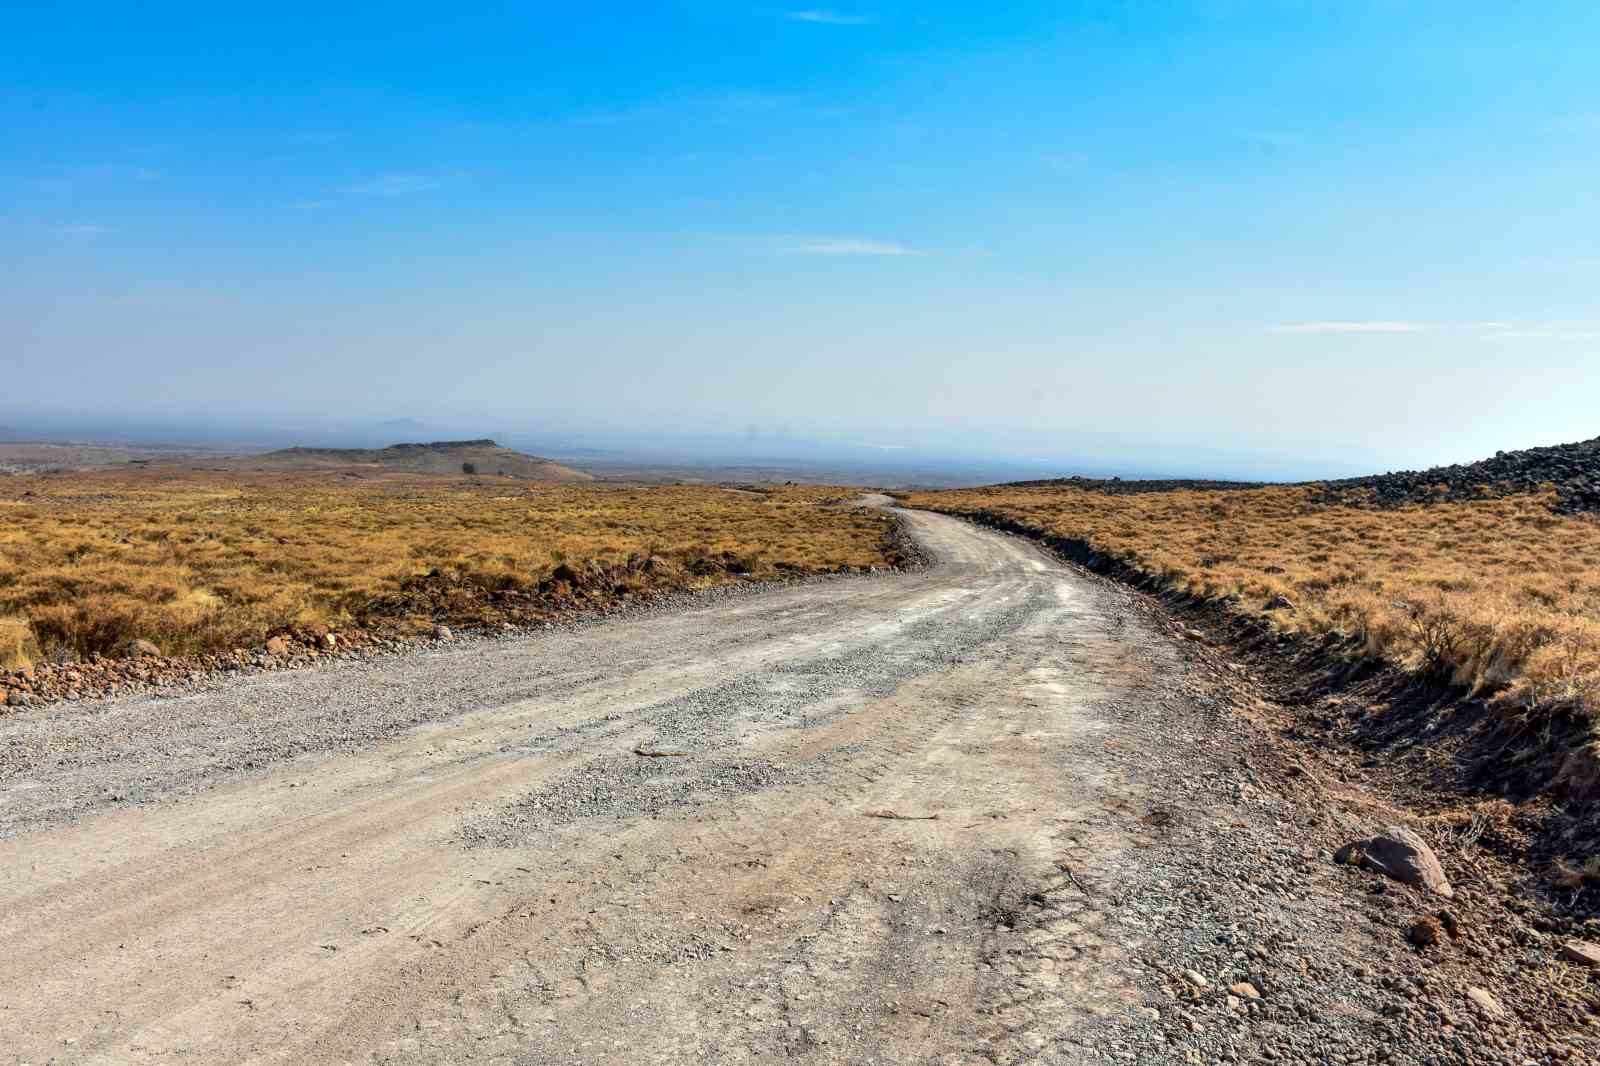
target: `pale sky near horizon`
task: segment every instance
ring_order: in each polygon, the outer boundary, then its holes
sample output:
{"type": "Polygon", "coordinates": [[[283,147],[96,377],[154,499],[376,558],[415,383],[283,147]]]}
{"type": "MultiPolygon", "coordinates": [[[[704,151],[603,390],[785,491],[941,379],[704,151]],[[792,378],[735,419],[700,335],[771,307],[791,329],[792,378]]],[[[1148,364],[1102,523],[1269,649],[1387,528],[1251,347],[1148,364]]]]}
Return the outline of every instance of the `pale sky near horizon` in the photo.
{"type": "Polygon", "coordinates": [[[504,5],[275,5],[250,15],[202,4],[23,4],[9,9],[0,54],[0,359],[7,363],[0,419],[37,412],[151,416],[479,419],[524,425],[733,430],[756,423],[870,441],[901,430],[923,442],[1007,433],[1072,449],[1082,439],[1207,443],[1305,459],[1357,452],[1385,465],[1417,465],[1600,435],[1600,6],[1592,3],[1192,2],[504,5]]]}

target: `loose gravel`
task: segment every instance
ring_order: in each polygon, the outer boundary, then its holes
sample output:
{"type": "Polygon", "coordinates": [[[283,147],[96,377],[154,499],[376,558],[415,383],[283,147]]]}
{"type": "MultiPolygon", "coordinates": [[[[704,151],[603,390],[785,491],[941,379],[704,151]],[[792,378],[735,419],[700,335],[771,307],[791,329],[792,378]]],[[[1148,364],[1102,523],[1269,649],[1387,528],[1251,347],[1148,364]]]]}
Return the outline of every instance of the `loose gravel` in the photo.
{"type": "Polygon", "coordinates": [[[1448,904],[1332,859],[1339,845],[1405,819],[1260,723],[1270,709],[1219,652],[1185,636],[1146,597],[1048,561],[1030,546],[933,516],[923,518],[935,558],[929,570],[725,596],[597,624],[233,679],[168,696],[74,703],[0,719],[0,838],[14,861],[0,991],[17,1048],[67,1061],[118,1055],[161,1031],[219,1062],[270,1043],[311,1062],[763,1062],[790,1055],[822,1062],[1555,1064],[1595,1061],[1596,977],[1561,954],[1535,909],[1511,906],[1481,878],[1471,842],[1433,840],[1458,891],[1448,904]],[[1420,950],[1406,940],[1414,921],[1447,910],[1460,937],[1420,950]],[[290,791],[301,771],[328,775],[325,788],[290,791]],[[127,826],[157,839],[145,865],[127,826]],[[104,867],[97,848],[128,850],[104,867]]]}
{"type": "MultiPolygon", "coordinates": [[[[462,833],[470,844],[523,845],[538,830],[588,817],[650,815],[691,802],[704,803],[784,783],[820,778],[831,768],[822,762],[788,767],[740,759],[743,739],[774,729],[805,729],[837,719],[869,700],[885,698],[907,681],[979,659],[986,648],[1003,643],[1043,608],[1048,589],[1037,584],[1016,597],[959,615],[944,613],[903,626],[895,625],[847,645],[837,653],[761,665],[746,674],[629,711],[622,724],[645,724],[649,734],[641,750],[675,753],[659,757],[631,754],[586,762],[543,790],[491,816],[475,819],[462,833]]],[[[568,732],[539,734],[513,749],[531,753],[556,750],[574,739],[568,732]]],[[[613,730],[618,718],[607,718],[594,728],[613,730]]]]}

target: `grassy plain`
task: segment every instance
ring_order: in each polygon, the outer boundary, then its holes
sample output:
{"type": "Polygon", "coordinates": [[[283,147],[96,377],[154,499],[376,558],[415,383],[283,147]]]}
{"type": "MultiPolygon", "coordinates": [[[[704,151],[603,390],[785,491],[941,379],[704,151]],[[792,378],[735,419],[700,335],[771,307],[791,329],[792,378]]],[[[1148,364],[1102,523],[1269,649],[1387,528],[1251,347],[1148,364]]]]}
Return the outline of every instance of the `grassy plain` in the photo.
{"type": "Polygon", "coordinates": [[[1158,579],[1168,588],[1234,604],[1267,617],[1284,630],[1314,635],[1336,633],[1361,639],[1367,652],[1406,668],[1437,673],[1465,686],[1529,707],[1564,702],[1600,711],[1600,524],[1593,517],[1552,514],[1550,495],[1529,495],[1383,510],[1322,503],[1314,488],[1285,486],[1233,491],[1183,491],[1117,495],[1069,485],[1040,485],[910,494],[910,505],[954,513],[985,512],[1085,543],[1096,552],[1158,579]]]}
{"type": "Polygon", "coordinates": [[[826,505],[844,497],[844,490],[797,486],[750,493],[703,486],[631,488],[421,477],[358,479],[324,475],[213,473],[153,468],[0,479],[0,668],[34,661],[116,653],[132,639],[150,640],[169,656],[257,646],[276,632],[361,626],[415,629],[442,619],[455,624],[530,614],[576,601],[618,600],[668,590],[773,578],[779,574],[887,565],[893,521],[882,513],[826,505]]]}

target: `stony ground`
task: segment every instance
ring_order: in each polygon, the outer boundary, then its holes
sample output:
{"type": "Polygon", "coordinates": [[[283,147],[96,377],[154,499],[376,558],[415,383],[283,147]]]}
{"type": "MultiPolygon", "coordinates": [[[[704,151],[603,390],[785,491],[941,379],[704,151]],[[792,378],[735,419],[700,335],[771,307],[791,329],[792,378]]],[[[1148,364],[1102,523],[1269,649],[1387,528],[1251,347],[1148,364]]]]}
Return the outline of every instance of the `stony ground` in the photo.
{"type": "MultiPolygon", "coordinates": [[[[1318,486],[1323,503],[1389,507],[1534,494],[1553,489],[1556,494],[1555,511],[1572,514],[1600,511],[1600,437],[1590,440],[1547,447],[1498,452],[1495,456],[1474,462],[1309,483],[1318,486]]],[[[1193,491],[1222,491],[1260,489],[1267,483],[1194,479],[1131,479],[1076,477],[1016,482],[1006,488],[1040,488],[1069,487],[1116,495],[1193,491]]]]}
{"type": "Polygon", "coordinates": [[[1148,1062],[1590,1062],[1595,1054],[1596,972],[1562,955],[1574,931],[1553,925],[1537,902],[1511,896],[1472,840],[1421,828],[1455,886],[1448,901],[1333,858],[1340,845],[1411,819],[1337,755],[1286,742],[1282,710],[1262,701],[1248,673],[1137,595],[1066,567],[1029,545],[937,515],[907,516],[933,563],[925,571],[808,585],[572,629],[216,682],[176,693],[21,710],[0,723],[0,1061],[9,1062],[1148,1062]],[[1419,949],[1410,939],[1421,918],[1438,922],[1439,942],[1419,949]]]}
{"type": "Polygon", "coordinates": [[[1285,743],[1285,711],[1264,702],[1234,663],[1190,640],[1191,676],[1152,720],[1128,724],[1147,738],[1135,776],[1145,773],[1147,758],[1167,773],[1166,803],[1139,820],[1146,829],[1144,890],[1123,898],[1111,921],[1127,942],[1139,945],[1131,961],[1144,1001],[1121,1033],[1102,1025],[1084,1044],[1111,1060],[1162,1062],[1529,1063],[1591,1061],[1600,1043],[1600,997],[1591,970],[1563,956],[1572,937],[1539,901],[1520,896],[1510,876],[1467,834],[1445,835],[1423,828],[1451,876],[1453,897],[1447,900],[1336,859],[1340,847],[1410,818],[1342,754],[1285,743]],[[1434,944],[1413,943],[1419,923],[1439,936],[1434,944]],[[1228,752],[1224,758],[1196,758],[1207,748],[1228,752]]]}
{"type": "Polygon", "coordinates": [[[1553,487],[1557,495],[1556,510],[1565,513],[1600,512],[1600,438],[1548,447],[1498,452],[1495,456],[1476,462],[1331,481],[1324,486],[1330,502],[1362,502],[1384,507],[1530,493],[1553,487]]]}

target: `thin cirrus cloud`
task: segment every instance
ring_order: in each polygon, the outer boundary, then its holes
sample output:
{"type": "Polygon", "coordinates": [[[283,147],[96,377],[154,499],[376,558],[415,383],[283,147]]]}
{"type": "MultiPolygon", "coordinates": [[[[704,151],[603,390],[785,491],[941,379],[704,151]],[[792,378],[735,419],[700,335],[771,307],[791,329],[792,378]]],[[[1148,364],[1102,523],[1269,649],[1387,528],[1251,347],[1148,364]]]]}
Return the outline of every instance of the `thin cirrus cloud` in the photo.
{"type": "Polygon", "coordinates": [[[779,111],[794,105],[800,99],[796,96],[754,91],[732,91],[719,93],[652,100],[618,108],[577,113],[564,119],[568,124],[576,126],[609,126],[657,121],[667,122],[720,123],[745,119],[767,119],[779,111]]]}
{"type": "Polygon", "coordinates": [[[919,251],[897,243],[857,238],[810,238],[787,243],[786,250],[799,254],[833,256],[858,256],[901,257],[922,255],[919,251]]]}
{"type": "Polygon", "coordinates": [[[875,21],[871,16],[847,14],[827,9],[809,9],[786,12],[785,17],[791,21],[822,25],[841,26],[859,26],[871,24],[875,21]]]}
{"type": "Polygon", "coordinates": [[[1496,330],[1491,333],[1492,337],[1511,339],[1542,339],[1564,341],[1582,340],[1587,341],[1600,340],[1600,329],[1557,325],[1532,325],[1530,326],[1513,326],[1496,330]]]}
{"type": "Polygon", "coordinates": [[[364,195],[392,197],[429,191],[438,188],[441,182],[436,178],[422,174],[392,173],[377,176],[350,186],[348,191],[364,195]]]}
{"type": "Polygon", "coordinates": [[[1284,334],[1413,334],[1427,333],[1450,335],[1468,339],[1542,339],[1563,341],[1600,340],[1600,327],[1590,322],[1518,322],[1489,320],[1461,322],[1357,321],[1329,321],[1284,324],[1270,327],[1269,332],[1284,334]]]}
{"type": "Polygon", "coordinates": [[[1425,332],[1428,328],[1424,323],[1400,321],[1322,321],[1284,324],[1271,327],[1271,332],[1293,334],[1404,334],[1425,332]]]}

